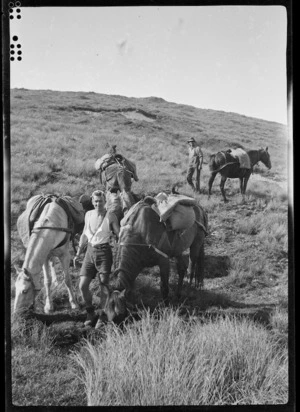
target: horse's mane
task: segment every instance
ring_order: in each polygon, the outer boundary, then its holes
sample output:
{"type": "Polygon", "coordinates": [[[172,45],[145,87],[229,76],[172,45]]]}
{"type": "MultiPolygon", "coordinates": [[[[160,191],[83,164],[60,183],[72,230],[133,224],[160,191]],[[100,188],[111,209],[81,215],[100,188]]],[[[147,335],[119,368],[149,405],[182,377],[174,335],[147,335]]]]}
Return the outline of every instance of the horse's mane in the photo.
{"type": "Polygon", "coordinates": [[[141,210],[145,208],[146,207],[151,208],[151,207],[147,201],[145,203],[145,199],[143,199],[131,207],[134,209],[130,210],[129,209],[128,215],[130,215],[126,218],[125,223],[127,225],[133,226],[141,210]]]}

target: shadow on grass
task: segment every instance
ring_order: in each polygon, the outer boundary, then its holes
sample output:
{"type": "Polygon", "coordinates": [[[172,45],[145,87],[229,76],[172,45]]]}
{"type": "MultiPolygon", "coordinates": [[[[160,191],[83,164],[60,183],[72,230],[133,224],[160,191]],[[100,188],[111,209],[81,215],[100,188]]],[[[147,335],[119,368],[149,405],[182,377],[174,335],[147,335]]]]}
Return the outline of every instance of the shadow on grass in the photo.
{"type": "Polygon", "coordinates": [[[34,312],[32,311],[27,313],[25,316],[26,319],[31,319],[33,318],[43,323],[47,326],[48,326],[54,323],[58,323],[73,322],[71,323],[84,322],[85,320],[86,315],[85,313],[81,313],[78,311],[71,311],[71,309],[68,313],[64,312],[60,312],[49,314],[40,313],[34,312]]]}
{"type": "Polygon", "coordinates": [[[228,275],[229,267],[230,269],[230,258],[227,256],[223,256],[205,255],[204,265],[205,269],[205,278],[211,278],[224,277],[228,275]]]}
{"type": "MultiPolygon", "coordinates": [[[[210,255],[206,254],[205,257],[204,263],[205,273],[205,278],[213,278],[224,277],[228,275],[228,273],[230,266],[230,258],[227,256],[220,256],[210,255]]],[[[186,267],[187,269],[189,260],[189,256],[188,254],[184,254],[183,256],[183,260],[186,267]]],[[[174,271],[176,271],[176,267],[173,261],[172,263],[172,267],[174,271]]]]}
{"type": "Polygon", "coordinates": [[[271,315],[276,305],[272,304],[268,305],[262,304],[255,304],[240,302],[230,299],[227,295],[204,290],[196,290],[191,288],[190,290],[185,289],[181,300],[182,304],[180,310],[182,314],[208,320],[212,320],[217,318],[220,316],[230,316],[242,318],[248,318],[268,326],[271,322],[271,315]]]}
{"type": "MultiPolygon", "coordinates": [[[[221,317],[231,317],[237,319],[248,319],[261,324],[266,327],[271,327],[271,318],[275,305],[253,304],[247,304],[230,299],[226,294],[203,290],[197,290],[185,283],[182,292],[182,297],[178,300],[175,295],[176,283],[170,285],[170,307],[178,311],[179,315],[187,321],[192,319],[205,323],[217,320],[221,317]]],[[[91,327],[85,327],[83,324],[86,314],[82,311],[73,311],[67,310],[47,315],[42,313],[28,312],[27,319],[36,319],[48,327],[53,339],[53,345],[64,350],[70,350],[83,339],[93,340],[105,336],[105,330],[107,322],[103,322],[103,325],[99,331],[91,327]]],[[[150,313],[155,313],[157,309],[164,307],[159,288],[148,283],[141,286],[135,290],[131,304],[130,314],[125,322],[127,324],[141,319],[144,310],[150,310],[150,313]]]]}

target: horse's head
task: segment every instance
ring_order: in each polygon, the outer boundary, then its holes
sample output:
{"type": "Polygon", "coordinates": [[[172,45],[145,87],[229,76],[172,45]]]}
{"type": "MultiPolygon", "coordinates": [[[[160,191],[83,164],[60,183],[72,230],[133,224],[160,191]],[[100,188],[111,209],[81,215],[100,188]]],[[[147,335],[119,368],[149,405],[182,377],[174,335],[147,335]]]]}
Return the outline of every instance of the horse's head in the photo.
{"type": "Polygon", "coordinates": [[[265,148],[267,149],[263,149],[263,148],[259,150],[259,161],[260,161],[269,169],[271,169],[272,165],[271,164],[270,155],[268,151],[268,147],[265,148]]]}
{"type": "Polygon", "coordinates": [[[125,295],[126,293],[125,289],[121,291],[116,290],[110,291],[109,287],[105,285],[102,286],[103,291],[106,296],[106,301],[103,310],[106,315],[109,322],[113,322],[119,324],[124,321],[127,315],[127,308],[125,295]]]}
{"type": "Polygon", "coordinates": [[[19,269],[15,267],[18,273],[17,278],[15,282],[15,294],[14,309],[14,313],[18,313],[23,312],[30,308],[34,304],[35,292],[35,287],[32,279],[26,269],[19,269]]]}

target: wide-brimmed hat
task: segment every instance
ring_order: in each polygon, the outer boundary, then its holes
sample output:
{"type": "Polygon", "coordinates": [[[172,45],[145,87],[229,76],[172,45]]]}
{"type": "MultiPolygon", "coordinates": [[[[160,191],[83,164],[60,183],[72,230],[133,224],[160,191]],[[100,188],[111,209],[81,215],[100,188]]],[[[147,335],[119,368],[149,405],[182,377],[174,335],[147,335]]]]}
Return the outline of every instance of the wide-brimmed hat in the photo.
{"type": "Polygon", "coordinates": [[[186,142],[190,143],[191,142],[195,142],[195,139],[192,137],[186,142]]]}

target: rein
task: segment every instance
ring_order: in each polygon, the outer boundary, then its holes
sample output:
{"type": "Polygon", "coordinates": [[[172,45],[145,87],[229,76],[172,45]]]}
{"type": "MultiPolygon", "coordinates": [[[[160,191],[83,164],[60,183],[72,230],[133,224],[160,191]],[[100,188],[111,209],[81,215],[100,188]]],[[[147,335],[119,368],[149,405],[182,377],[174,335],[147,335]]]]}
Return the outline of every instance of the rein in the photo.
{"type": "Polygon", "coordinates": [[[161,255],[166,258],[169,258],[169,256],[154,246],[155,245],[149,244],[131,243],[126,243],[122,242],[118,244],[121,246],[142,246],[150,248],[148,249],[152,248],[156,251],[155,252],[161,255]]]}

